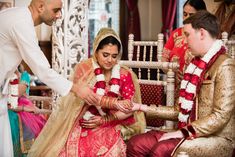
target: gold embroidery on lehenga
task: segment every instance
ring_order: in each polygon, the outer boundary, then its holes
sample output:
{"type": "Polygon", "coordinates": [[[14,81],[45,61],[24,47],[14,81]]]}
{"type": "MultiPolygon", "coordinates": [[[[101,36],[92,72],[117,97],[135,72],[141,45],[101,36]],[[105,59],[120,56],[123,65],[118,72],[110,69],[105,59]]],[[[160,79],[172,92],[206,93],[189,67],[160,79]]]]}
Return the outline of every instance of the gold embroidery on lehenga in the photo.
{"type": "Polygon", "coordinates": [[[99,156],[105,154],[108,150],[108,148],[104,146],[101,146],[101,147],[98,152],[97,155],[99,156]]]}

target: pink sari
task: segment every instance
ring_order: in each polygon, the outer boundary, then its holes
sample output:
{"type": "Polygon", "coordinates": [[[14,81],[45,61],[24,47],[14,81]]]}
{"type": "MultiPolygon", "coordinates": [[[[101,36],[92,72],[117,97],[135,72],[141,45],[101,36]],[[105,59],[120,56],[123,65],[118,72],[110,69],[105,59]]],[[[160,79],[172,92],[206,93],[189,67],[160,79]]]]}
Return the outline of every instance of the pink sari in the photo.
{"type": "MultiPolygon", "coordinates": [[[[44,116],[39,114],[40,115],[32,114],[34,113],[24,112],[20,112],[18,113],[21,119],[23,124],[32,132],[35,138],[37,137],[42,129],[46,122],[46,120],[44,116]]],[[[34,104],[27,98],[23,96],[18,99],[18,105],[21,106],[33,107],[35,108],[34,104]]]]}

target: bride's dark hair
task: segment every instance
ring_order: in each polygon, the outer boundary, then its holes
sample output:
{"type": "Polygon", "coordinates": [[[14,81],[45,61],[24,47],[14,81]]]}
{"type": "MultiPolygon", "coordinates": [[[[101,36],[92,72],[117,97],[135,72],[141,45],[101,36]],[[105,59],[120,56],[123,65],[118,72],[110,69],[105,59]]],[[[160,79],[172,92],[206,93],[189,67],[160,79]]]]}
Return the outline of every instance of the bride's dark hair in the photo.
{"type": "Polygon", "coordinates": [[[116,45],[118,46],[118,50],[120,53],[121,46],[119,42],[116,38],[112,36],[107,36],[109,37],[104,38],[99,44],[96,50],[96,51],[103,48],[104,46],[109,44],[116,45]]]}

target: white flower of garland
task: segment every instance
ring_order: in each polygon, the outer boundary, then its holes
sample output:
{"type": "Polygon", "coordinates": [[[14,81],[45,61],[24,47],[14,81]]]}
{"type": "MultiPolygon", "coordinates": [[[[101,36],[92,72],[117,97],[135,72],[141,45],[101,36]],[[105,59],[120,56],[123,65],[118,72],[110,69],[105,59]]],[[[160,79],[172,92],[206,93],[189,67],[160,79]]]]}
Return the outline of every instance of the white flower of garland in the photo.
{"type": "Polygon", "coordinates": [[[110,90],[111,91],[117,94],[119,93],[119,90],[120,86],[118,85],[111,85],[110,90]]]}
{"type": "Polygon", "coordinates": [[[83,119],[88,120],[94,116],[96,116],[89,111],[86,111],[84,115],[83,114],[83,119]]]}
{"type": "Polygon", "coordinates": [[[105,94],[105,90],[102,88],[97,88],[96,94],[97,93],[99,95],[104,95],[105,94]]]}
{"type": "Polygon", "coordinates": [[[96,78],[97,82],[100,81],[106,80],[105,79],[104,75],[97,75],[96,78]]]}
{"type": "Polygon", "coordinates": [[[183,122],[187,122],[187,120],[189,117],[189,115],[185,115],[181,113],[180,112],[178,117],[179,121],[183,122]]]}
{"type": "Polygon", "coordinates": [[[189,81],[183,80],[181,82],[181,89],[184,88],[186,88],[186,86],[188,82],[189,81]]]}
{"type": "Polygon", "coordinates": [[[200,74],[201,74],[203,70],[198,68],[196,70],[195,68],[194,74],[200,76],[200,74]]]}
{"type": "Polygon", "coordinates": [[[189,110],[191,110],[193,105],[193,102],[185,99],[186,98],[182,98],[182,103],[183,101],[182,106],[182,108],[189,110]]]}
{"type": "MultiPolygon", "coordinates": [[[[220,40],[216,40],[213,44],[211,48],[210,47],[209,51],[200,59],[203,60],[207,65],[209,62],[213,57],[221,48],[222,45],[223,47],[223,42],[220,40]]],[[[197,86],[196,86],[190,82],[186,80],[182,80],[181,84],[180,89],[185,89],[186,92],[191,93],[195,95],[196,95],[196,90],[197,86]]],[[[190,111],[192,109],[194,102],[193,100],[187,100],[183,97],[180,96],[179,98],[179,102],[181,105],[181,107],[182,109],[190,111]]],[[[199,77],[200,77],[203,71],[203,69],[201,69],[192,63],[190,63],[185,72],[186,73],[197,75],[199,77]]],[[[189,116],[189,114],[184,114],[180,112],[178,116],[179,121],[185,123],[187,123],[189,116]]]]}
{"type": "Polygon", "coordinates": [[[196,66],[194,64],[190,63],[190,64],[185,71],[185,73],[193,73],[194,69],[195,71],[196,66]]]}
{"type": "Polygon", "coordinates": [[[189,81],[185,90],[186,92],[191,93],[196,93],[196,86],[190,82],[189,81]]]}

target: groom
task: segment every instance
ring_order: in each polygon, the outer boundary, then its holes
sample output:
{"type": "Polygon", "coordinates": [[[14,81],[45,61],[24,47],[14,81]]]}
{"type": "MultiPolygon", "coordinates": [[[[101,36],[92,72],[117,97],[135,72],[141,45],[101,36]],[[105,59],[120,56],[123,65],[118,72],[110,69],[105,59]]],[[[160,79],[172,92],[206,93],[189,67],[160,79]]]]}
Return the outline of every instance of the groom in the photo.
{"type": "Polygon", "coordinates": [[[130,157],[139,156],[137,157],[145,156],[164,157],[174,155],[181,151],[188,152],[189,156],[198,157],[206,156],[211,157],[217,156],[224,157],[232,156],[232,153],[235,146],[235,64],[234,60],[229,57],[226,53],[226,50],[221,40],[215,40],[219,33],[219,26],[215,16],[206,11],[200,11],[184,21],[184,32],[190,49],[195,57],[191,62],[185,71],[183,79],[181,83],[178,106],[178,110],[174,110],[174,108],[157,107],[153,109],[146,108],[146,106],[140,107],[146,112],[150,111],[155,113],[156,117],[162,118],[167,116],[167,119],[178,120],[178,126],[177,130],[172,132],[152,131],[132,137],[127,144],[127,156],[130,157]]]}

